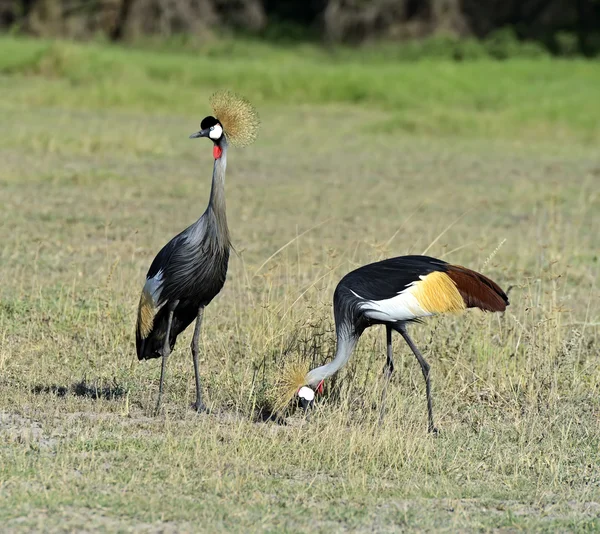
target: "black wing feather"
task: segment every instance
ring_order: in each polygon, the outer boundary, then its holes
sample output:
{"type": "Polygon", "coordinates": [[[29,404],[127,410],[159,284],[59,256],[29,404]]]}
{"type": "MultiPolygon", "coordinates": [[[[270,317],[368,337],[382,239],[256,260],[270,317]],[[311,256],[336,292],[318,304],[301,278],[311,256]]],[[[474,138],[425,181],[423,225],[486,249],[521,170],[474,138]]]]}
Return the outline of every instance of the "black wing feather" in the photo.
{"type": "Polygon", "coordinates": [[[441,260],[426,256],[418,256],[414,255],[392,258],[363,266],[349,273],[339,282],[334,294],[334,314],[337,329],[343,328],[352,335],[360,336],[363,330],[375,322],[365,315],[362,305],[365,300],[382,300],[394,297],[412,283],[419,280],[423,276],[435,271],[447,272],[448,264],[441,260]]]}
{"type": "Polygon", "coordinates": [[[446,272],[448,264],[441,260],[426,256],[413,255],[392,258],[366,265],[349,273],[340,281],[339,285],[350,289],[366,300],[382,300],[392,298],[412,283],[419,280],[423,276],[435,271],[446,272]]]}
{"type": "Polygon", "coordinates": [[[195,237],[193,225],[176,236],[163,247],[154,259],[147,274],[147,280],[153,278],[162,270],[162,278],[160,296],[156,304],[161,307],[154,319],[153,329],[144,341],[136,334],[138,358],[143,359],[158,357],[162,355],[164,340],[167,328],[169,311],[172,303],[178,303],[173,309],[173,320],[171,328],[170,342],[171,350],[174,346],[178,335],[187,328],[197,315],[199,307],[208,305],[215,296],[219,293],[225,282],[229,256],[229,247],[221,248],[214,246],[204,233],[195,237]]]}
{"type": "Polygon", "coordinates": [[[184,234],[185,230],[173,238],[161,249],[154,259],[150,267],[146,276],[146,280],[152,278],[162,269],[163,271],[169,264],[172,256],[179,246],[182,239],[182,235],[184,234]]]}

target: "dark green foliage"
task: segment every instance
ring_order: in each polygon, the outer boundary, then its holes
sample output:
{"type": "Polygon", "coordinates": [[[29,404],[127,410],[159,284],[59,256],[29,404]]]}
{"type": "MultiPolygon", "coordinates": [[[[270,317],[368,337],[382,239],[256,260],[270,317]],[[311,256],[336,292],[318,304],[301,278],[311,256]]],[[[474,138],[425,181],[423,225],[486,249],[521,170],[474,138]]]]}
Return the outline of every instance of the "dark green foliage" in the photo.
{"type": "Polygon", "coordinates": [[[547,53],[542,46],[534,42],[524,42],[519,40],[513,29],[509,27],[505,27],[494,32],[486,38],[483,44],[488,55],[493,58],[498,59],[506,59],[518,57],[525,57],[532,58],[543,56],[547,53]]]}
{"type": "Polygon", "coordinates": [[[396,44],[398,49],[390,55],[398,59],[447,58],[467,60],[490,56],[500,60],[515,57],[538,57],[547,51],[565,57],[582,55],[592,57],[600,53],[600,2],[596,0],[537,0],[505,2],[465,0],[394,0],[377,0],[346,2],[338,0],[175,0],[0,0],[0,30],[63,38],[169,42],[169,47],[193,48],[231,31],[240,36],[250,36],[281,45],[315,42],[361,45],[384,41],[396,44]]]}

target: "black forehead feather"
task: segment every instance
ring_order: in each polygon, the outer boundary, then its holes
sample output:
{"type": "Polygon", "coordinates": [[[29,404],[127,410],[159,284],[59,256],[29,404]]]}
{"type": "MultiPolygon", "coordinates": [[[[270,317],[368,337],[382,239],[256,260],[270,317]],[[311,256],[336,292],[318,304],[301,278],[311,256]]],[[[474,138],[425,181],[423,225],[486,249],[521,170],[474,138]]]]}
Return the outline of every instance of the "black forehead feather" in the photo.
{"type": "Polygon", "coordinates": [[[202,120],[201,125],[200,124],[201,129],[205,129],[215,125],[218,124],[218,120],[215,117],[211,116],[207,116],[202,120]]]}

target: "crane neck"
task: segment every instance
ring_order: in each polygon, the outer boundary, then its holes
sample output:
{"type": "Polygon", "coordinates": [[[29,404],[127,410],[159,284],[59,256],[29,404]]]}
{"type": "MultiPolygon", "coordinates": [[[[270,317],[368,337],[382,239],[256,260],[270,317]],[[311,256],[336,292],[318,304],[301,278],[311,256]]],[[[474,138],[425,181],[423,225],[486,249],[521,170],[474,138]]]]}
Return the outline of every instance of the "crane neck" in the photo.
{"type": "Polygon", "coordinates": [[[222,136],[221,140],[215,145],[214,155],[219,154],[219,157],[215,157],[213,171],[211,190],[207,213],[216,226],[216,235],[220,245],[224,248],[228,248],[230,244],[226,213],[225,190],[225,176],[227,161],[227,157],[228,143],[226,137],[222,136]]]}
{"type": "Polygon", "coordinates": [[[347,325],[342,324],[337,327],[337,345],[335,358],[329,363],[314,369],[308,373],[306,381],[309,386],[314,387],[318,385],[320,381],[325,379],[331,376],[335,373],[347,363],[356,346],[359,336],[352,332],[352,329],[347,327],[347,325]]]}

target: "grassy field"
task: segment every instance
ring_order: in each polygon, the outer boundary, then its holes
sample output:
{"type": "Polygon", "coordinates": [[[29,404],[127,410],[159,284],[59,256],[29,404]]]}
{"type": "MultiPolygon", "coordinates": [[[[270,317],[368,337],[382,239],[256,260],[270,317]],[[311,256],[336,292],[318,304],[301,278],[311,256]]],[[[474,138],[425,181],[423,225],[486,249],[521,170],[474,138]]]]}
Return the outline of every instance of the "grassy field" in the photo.
{"type": "Polygon", "coordinates": [[[453,531],[595,531],[600,529],[600,296],[598,285],[600,238],[600,112],[598,63],[550,61],[389,63],[348,54],[340,59],[321,52],[230,46],[197,54],[136,50],[2,38],[0,61],[0,206],[2,231],[0,309],[0,520],[5,531],[270,532],[393,531],[413,529],[453,531]],[[425,398],[420,367],[399,338],[395,340],[397,368],[388,392],[388,415],[378,424],[385,336],[380,328],[366,333],[348,367],[327,385],[326,394],[309,421],[292,411],[283,424],[263,420],[280,365],[298,356],[322,364],[335,350],[330,303],[336,282],[351,268],[386,256],[423,252],[481,270],[510,290],[511,305],[503,316],[478,313],[432,319],[410,331],[432,365],[434,405],[440,436],[427,435],[425,398]],[[208,112],[207,96],[218,87],[238,90],[257,103],[263,124],[257,144],[230,153],[227,180],[228,216],[235,248],[225,289],[206,311],[201,345],[202,369],[211,415],[197,415],[189,409],[194,393],[189,331],[179,340],[169,365],[164,414],[153,418],[160,362],[137,363],[134,347],[135,312],[145,273],[159,247],[203,212],[209,195],[212,158],[209,142],[186,139],[208,112]]]}

